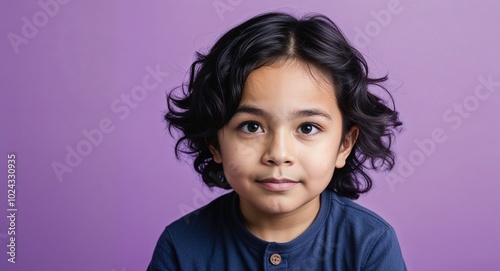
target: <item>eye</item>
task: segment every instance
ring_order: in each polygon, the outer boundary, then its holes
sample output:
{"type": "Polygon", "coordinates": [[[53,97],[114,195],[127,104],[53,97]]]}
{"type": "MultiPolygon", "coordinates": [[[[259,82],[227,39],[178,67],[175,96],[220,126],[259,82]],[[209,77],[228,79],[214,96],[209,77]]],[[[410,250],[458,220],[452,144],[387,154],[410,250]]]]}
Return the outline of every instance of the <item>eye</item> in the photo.
{"type": "Polygon", "coordinates": [[[246,133],[254,133],[263,132],[261,126],[260,128],[260,124],[256,122],[246,122],[242,124],[241,123],[240,128],[241,130],[246,133]]]}
{"type": "Polygon", "coordinates": [[[321,131],[321,130],[317,125],[309,123],[308,123],[301,125],[298,130],[299,133],[307,135],[313,135],[321,131]]]}

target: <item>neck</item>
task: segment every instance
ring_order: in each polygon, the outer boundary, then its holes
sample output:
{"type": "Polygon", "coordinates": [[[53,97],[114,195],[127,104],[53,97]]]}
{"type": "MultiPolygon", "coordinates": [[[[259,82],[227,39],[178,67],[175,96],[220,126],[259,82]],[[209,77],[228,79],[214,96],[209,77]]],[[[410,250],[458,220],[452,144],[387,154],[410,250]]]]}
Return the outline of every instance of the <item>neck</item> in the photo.
{"type": "Polygon", "coordinates": [[[264,213],[253,207],[246,202],[240,200],[240,208],[243,218],[243,223],[249,231],[260,239],[270,242],[279,242],[281,243],[288,242],[296,238],[308,229],[318,214],[320,207],[320,196],[319,196],[295,210],[287,213],[275,214],[264,213]]]}

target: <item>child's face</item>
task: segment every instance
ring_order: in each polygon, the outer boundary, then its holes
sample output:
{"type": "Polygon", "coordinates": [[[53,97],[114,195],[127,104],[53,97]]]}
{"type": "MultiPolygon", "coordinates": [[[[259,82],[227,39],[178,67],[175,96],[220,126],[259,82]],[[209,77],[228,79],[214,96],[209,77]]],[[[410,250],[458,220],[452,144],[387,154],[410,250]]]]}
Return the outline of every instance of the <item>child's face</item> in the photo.
{"type": "Polygon", "coordinates": [[[218,131],[219,150],[211,147],[215,162],[222,163],[226,179],[239,196],[241,208],[271,215],[297,212],[311,204],[319,204],[319,194],[328,186],[336,167],[342,167],[356,139],[357,127],[350,130],[345,141],[341,143],[342,131],[342,118],[334,94],[333,85],[315,69],[295,60],[279,61],[271,66],[265,66],[251,72],[245,83],[243,94],[237,111],[226,126],[218,131]]]}

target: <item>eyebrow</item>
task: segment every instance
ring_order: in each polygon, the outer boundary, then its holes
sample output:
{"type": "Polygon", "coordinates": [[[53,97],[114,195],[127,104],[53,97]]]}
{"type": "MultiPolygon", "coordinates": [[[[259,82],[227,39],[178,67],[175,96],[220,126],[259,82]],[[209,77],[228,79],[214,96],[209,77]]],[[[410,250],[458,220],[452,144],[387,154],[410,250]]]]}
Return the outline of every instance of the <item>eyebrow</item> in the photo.
{"type": "MultiPolygon", "coordinates": [[[[307,108],[309,109],[298,110],[293,112],[292,115],[291,119],[294,119],[308,117],[318,116],[326,118],[330,120],[332,119],[330,115],[326,112],[320,109],[316,108],[307,108]]],[[[260,108],[248,105],[243,105],[236,110],[235,114],[245,113],[253,115],[255,115],[267,118],[273,118],[271,114],[260,108]]]]}

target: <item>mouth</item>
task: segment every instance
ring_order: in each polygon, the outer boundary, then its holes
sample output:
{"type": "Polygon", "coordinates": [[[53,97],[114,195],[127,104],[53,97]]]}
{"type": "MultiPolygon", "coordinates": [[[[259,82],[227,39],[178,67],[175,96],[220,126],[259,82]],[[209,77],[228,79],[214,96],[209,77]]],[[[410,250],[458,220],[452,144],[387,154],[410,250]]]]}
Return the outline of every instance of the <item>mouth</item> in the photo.
{"type": "Polygon", "coordinates": [[[260,186],[269,191],[277,192],[281,192],[289,190],[296,186],[299,182],[284,178],[276,179],[278,178],[266,178],[264,179],[258,180],[257,182],[260,186]]]}

